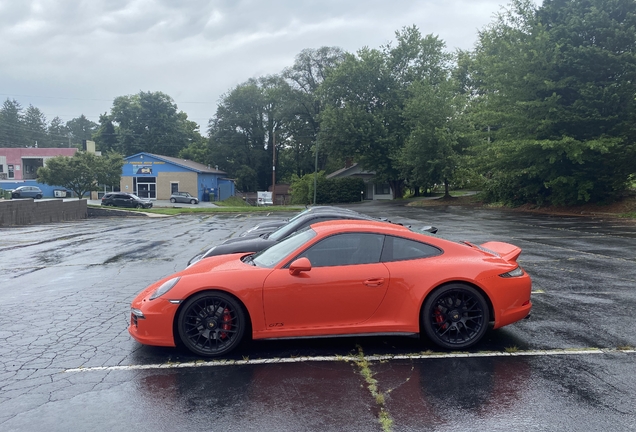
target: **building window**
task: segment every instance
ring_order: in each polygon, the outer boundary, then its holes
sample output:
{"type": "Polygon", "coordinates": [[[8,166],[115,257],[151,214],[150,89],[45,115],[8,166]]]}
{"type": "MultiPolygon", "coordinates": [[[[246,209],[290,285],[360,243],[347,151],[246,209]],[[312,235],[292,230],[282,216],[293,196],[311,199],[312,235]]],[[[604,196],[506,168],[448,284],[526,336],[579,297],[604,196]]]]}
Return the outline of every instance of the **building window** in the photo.
{"type": "Polygon", "coordinates": [[[376,184],[375,187],[377,196],[378,195],[387,195],[391,193],[390,185],[388,183],[384,183],[382,184],[376,184]]]}
{"type": "Polygon", "coordinates": [[[3,166],[4,165],[0,164],[0,173],[3,173],[4,171],[3,166]]]}
{"type": "Polygon", "coordinates": [[[14,165],[9,164],[8,167],[8,177],[10,178],[14,178],[14,165]]]}

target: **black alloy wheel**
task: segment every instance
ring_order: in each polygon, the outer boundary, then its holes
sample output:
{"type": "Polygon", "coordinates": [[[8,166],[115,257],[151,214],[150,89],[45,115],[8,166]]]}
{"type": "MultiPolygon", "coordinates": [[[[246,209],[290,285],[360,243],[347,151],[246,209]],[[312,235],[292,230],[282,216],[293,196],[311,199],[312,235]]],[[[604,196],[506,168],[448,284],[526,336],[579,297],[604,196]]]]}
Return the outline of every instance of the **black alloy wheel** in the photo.
{"type": "Polygon", "coordinates": [[[453,349],[463,349],[474,345],[482,338],[486,331],[489,323],[489,312],[487,303],[481,293],[471,286],[460,284],[450,284],[435,291],[426,299],[422,313],[422,323],[426,334],[431,341],[444,348],[453,349]]]}
{"type": "Polygon", "coordinates": [[[171,198],[170,201],[172,203],[176,203],[176,199],[175,198],[171,198]]]}
{"type": "Polygon", "coordinates": [[[42,195],[41,194],[37,194],[35,198],[38,199],[42,199],[42,195]]]}
{"type": "Polygon", "coordinates": [[[184,345],[191,351],[199,355],[210,357],[220,356],[229,353],[240,343],[245,331],[245,316],[241,306],[233,297],[221,292],[205,292],[193,296],[186,301],[180,311],[177,324],[179,336],[184,345]]]}

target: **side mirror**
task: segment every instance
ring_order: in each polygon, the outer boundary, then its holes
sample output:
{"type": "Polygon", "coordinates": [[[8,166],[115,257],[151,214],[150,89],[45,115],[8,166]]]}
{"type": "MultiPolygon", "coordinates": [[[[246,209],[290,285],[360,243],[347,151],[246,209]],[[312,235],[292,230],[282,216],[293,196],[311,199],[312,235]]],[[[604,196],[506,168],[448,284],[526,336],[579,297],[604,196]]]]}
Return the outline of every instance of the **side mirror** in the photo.
{"type": "Polygon", "coordinates": [[[290,274],[295,276],[303,272],[310,271],[312,267],[310,262],[308,258],[304,257],[298,259],[291,263],[289,270],[290,274]]]}
{"type": "Polygon", "coordinates": [[[421,227],[420,231],[425,232],[429,232],[433,234],[437,233],[438,231],[439,230],[435,227],[431,226],[426,226],[422,228],[421,227]]]}

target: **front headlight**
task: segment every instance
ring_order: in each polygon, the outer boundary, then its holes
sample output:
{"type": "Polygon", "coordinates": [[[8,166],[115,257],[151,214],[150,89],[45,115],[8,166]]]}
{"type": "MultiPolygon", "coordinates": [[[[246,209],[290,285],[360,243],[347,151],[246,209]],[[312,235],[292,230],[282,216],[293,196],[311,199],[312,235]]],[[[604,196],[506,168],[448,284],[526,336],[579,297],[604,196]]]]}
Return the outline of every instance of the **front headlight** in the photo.
{"type": "Polygon", "coordinates": [[[519,277],[523,275],[524,273],[523,269],[520,267],[518,267],[513,270],[509,272],[498,275],[503,278],[508,278],[519,277]]]}
{"type": "Polygon", "coordinates": [[[163,283],[152,295],[149,300],[153,300],[161,296],[166,293],[175,286],[180,279],[180,277],[175,277],[163,283]]]}

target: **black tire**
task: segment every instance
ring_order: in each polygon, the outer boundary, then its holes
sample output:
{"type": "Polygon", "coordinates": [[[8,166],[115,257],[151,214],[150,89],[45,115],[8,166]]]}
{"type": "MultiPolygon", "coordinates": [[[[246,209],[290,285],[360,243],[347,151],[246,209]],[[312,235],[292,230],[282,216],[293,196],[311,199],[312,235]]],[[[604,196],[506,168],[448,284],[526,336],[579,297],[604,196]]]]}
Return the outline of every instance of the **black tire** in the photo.
{"type": "Polygon", "coordinates": [[[194,199],[193,199],[189,202],[192,204],[197,204],[197,201],[194,199]]]}
{"type": "Polygon", "coordinates": [[[139,209],[145,208],[144,207],[144,205],[142,204],[136,204],[136,208],[139,209]]]}
{"type": "Polygon", "coordinates": [[[213,357],[225,355],[234,349],[241,341],[245,332],[246,322],[242,306],[232,297],[220,291],[198,293],[186,300],[177,317],[177,325],[179,337],[184,346],[194,353],[202,356],[213,357]]]}
{"type": "Polygon", "coordinates": [[[37,194],[35,198],[39,200],[40,199],[42,199],[42,195],[41,194],[37,194]]]}
{"type": "Polygon", "coordinates": [[[19,194],[15,193],[17,194],[12,194],[12,198],[19,198],[19,194]]]}
{"type": "Polygon", "coordinates": [[[171,198],[170,201],[172,203],[176,203],[176,199],[175,198],[171,198]]]}
{"type": "Polygon", "coordinates": [[[474,288],[467,285],[457,283],[444,286],[434,291],[427,297],[422,310],[422,325],[428,338],[434,343],[442,347],[455,350],[469,347],[475,344],[484,336],[489,324],[489,311],[488,306],[482,294],[474,288]]]}

